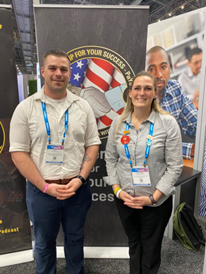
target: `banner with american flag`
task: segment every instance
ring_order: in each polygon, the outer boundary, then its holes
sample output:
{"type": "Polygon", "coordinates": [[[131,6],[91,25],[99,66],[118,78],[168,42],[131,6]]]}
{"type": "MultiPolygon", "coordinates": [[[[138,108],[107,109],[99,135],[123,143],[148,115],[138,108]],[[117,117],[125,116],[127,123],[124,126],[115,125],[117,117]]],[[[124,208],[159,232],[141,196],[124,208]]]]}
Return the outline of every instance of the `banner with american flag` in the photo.
{"type": "Polygon", "coordinates": [[[105,138],[108,134],[105,134],[105,128],[107,133],[110,126],[114,118],[122,113],[125,103],[123,99],[123,94],[124,92],[130,84],[134,73],[127,62],[116,53],[112,52],[108,48],[89,46],[73,49],[68,54],[72,64],[71,69],[70,87],[73,86],[81,88],[81,91],[79,95],[89,102],[96,116],[100,138],[105,138]],[[125,71],[129,76],[128,78],[124,77],[125,71]],[[80,54],[81,58],[76,61],[76,60],[80,54]],[[83,59],[82,56],[88,57],[83,59]]]}
{"type": "MultiPolygon", "coordinates": [[[[95,165],[90,174],[90,183],[92,194],[92,205],[89,211],[85,228],[85,246],[127,246],[127,240],[121,225],[114,202],[114,195],[111,189],[102,178],[106,176],[105,159],[104,161],[105,150],[109,129],[113,119],[122,113],[125,103],[125,96],[131,85],[134,75],[145,68],[146,42],[149,10],[149,6],[102,6],[66,5],[63,7],[60,5],[55,6],[49,5],[38,5],[35,9],[35,19],[39,61],[42,67],[42,56],[49,49],[60,48],[66,52],[70,61],[71,67],[71,77],[68,86],[69,90],[86,100],[90,105],[96,118],[101,145],[100,145],[98,158],[95,165]]],[[[63,233],[60,233],[58,240],[58,245],[64,245],[63,233]]]]}

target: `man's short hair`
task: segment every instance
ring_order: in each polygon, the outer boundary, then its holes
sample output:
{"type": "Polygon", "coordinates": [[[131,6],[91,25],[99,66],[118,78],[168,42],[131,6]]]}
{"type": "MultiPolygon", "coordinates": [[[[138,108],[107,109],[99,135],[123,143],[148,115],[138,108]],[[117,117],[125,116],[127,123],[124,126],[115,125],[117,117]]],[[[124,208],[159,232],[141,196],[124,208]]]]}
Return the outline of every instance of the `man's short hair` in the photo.
{"type": "Polygon", "coordinates": [[[190,62],[193,56],[194,55],[198,55],[202,53],[202,49],[195,47],[197,48],[190,49],[187,55],[187,58],[190,62]]]}
{"type": "Polygon", "coordinates": [[[148,54],[161,51],[165,52],[166,56],[167,54],[168,60],[169,58],[168,53],[166,51],[163,47],[159,46],[155,46],[153,47],[149,50],[147,51],[146,55],[150,55],[148,54]]]}
{"type": "Polygon", "coordinates": [[[159,46],[155,46],[153,47],[149,50],[147,51],[146,56],[146,61],[147,59],[149,55],[149,54],[161,51],[163,51],[167,57],[169,66],[170,66],[170,70],[172,68],[171,61],[171,59],[167,52],[163,47],[159,46]]]}
{"type": "Polygon", "coordinates": [[[43,66],[46,59],[49,55],[51,55],[59,57],[64,57],[68,59],[69,65],[70,63],[70,59],[69,61],[68,56],[66,52],[60,49],[53,49],[49,50],[44,53],[42,58],[43,64],[43,66]]]}

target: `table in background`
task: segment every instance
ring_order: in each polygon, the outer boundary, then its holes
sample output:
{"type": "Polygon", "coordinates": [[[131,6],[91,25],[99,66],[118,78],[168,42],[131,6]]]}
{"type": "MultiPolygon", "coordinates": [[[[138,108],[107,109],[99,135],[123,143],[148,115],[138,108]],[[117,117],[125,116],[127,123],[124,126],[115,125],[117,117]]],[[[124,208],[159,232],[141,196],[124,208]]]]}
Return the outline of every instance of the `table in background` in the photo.
{"type": "Polygon", "coordinates": [[[188,167],[193,168],[194,160],[194,158],[190,159],[192,160],[184,159],[183,160],[183,165],[188,167]]]}

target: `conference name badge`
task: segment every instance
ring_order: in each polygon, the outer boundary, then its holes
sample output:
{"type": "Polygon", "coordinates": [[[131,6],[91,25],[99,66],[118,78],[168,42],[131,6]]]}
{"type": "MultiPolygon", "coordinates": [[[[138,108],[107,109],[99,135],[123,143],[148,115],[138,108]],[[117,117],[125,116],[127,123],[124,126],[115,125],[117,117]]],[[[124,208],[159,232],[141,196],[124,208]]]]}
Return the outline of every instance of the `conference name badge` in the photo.
{"type": "Polygon", "coordinates": [[[134,166],[132,169],[132,174],[134,186],[151,186],[151,183],[149,174],[149,170],[147,166],[146,167],[142,166],[134,166]]]}
{"type": "Polygon", "coordinates": [[[61,164],[63,163],[64,151],[64,147],[61,145],[47,145],[46,156],[46,163],[55,164],[61,164]]]}

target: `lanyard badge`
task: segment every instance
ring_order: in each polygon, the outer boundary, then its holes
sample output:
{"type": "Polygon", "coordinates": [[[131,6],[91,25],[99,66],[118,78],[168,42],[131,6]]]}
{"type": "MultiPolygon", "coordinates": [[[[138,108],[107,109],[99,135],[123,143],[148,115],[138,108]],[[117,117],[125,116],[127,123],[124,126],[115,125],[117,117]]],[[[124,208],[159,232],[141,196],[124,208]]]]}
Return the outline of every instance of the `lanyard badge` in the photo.
{"type": "Polygon", "coordinates": [[[47,114],[45,102],[41,102],[42,106],[43,115],[46,129],[48,137],[48,143],[46,153],[46,163],[55,164],[61,164],[63,163],[64,151],[64,145],[66,133],[68,128],[69,115],[68,108],[65,112],[65,129],[63,134],[62,143],[61,145],[55,144],[51,144],[51,136],[50,127],[47,114]]]}
{"type": "Polygon", "coordinates": [[[64,146],[60,145],[53,145],[49,144],[48,146],[47,144],[46,157],[46,163],[53,164],[61,164],[63,163],[64,151],[64,146]]]}
{"type": "Polygon", "coordinates": [[[151,186],[151,183],[149,174],[149,170],[147,166],[143,167],[145,166],[134,166],[136,167],[132,168],[132,174],[134,186],[151,186]]]}

